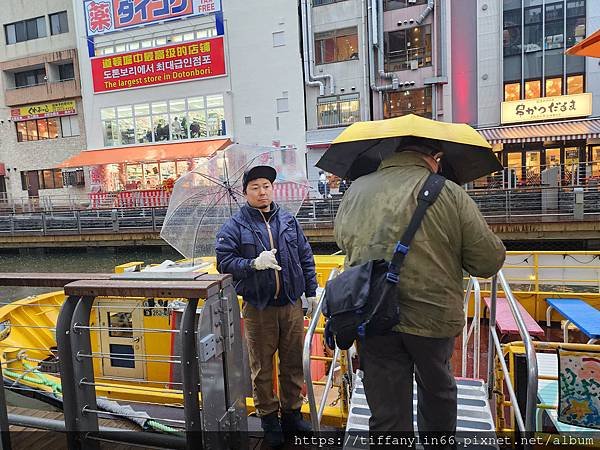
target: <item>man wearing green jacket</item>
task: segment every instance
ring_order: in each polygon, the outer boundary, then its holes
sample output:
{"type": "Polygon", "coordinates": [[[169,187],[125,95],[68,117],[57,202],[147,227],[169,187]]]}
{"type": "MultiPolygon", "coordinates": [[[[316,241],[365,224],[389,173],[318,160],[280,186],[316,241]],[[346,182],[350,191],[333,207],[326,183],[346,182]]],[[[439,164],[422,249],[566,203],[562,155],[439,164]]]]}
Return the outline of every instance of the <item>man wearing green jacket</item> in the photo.
{"type": "MultiPolygon", "coordinates": [[[[463,293],[463,270],[475,276],[490,277],[501,268],[505,257],[505,249],[500,239],[492,233],[473,200],[461,187],[447,180],[435,203],[428,209],[422,223],[413,240],[401,270],[396,299],[400,306],[400,322],[386,335],[366,337],[359,347],[366,396],[371,411],[370,430],[374,432],[413,431],[413,373],[416,377],[418,402],[417,423],[420,436],[439,433],[454,435],[457,421],[457,388],[450,364],[456,336],[460,334],[464,326],[463,293]]],[[[339,247],[346,253],[346,265],[352,266],[376,259],[391,259],[396,244],[407,227],[417,204],[417,195],[431,172],[438,172],[441,154],[431,142],[426,145],[412,145],[402,148],[383,161],[377,171],[357,179],[345,194],[335,220],[335,237],[339,247]]]]}

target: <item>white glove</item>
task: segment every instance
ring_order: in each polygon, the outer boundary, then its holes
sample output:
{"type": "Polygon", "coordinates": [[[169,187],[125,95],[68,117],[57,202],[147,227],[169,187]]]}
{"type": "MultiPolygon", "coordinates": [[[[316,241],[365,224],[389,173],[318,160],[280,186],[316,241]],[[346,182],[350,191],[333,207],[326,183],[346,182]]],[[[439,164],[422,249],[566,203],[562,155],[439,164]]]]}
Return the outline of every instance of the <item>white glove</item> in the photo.
{"type": "Polygon", "coordinates": [[[318,306],[318,301],[317,297],[309,297],[305,300],[307,300],[307,307],[306,316],[310,318],[316,311],[318,306]]]}
{"type": "Polygon", "coordinates": [[[281,269],[275,256],[277,249],[271,249],[273,250],[261,252],[259,256],[254,260],[254,268],[257,270],[274,269],[280,271],[281,269]]]}

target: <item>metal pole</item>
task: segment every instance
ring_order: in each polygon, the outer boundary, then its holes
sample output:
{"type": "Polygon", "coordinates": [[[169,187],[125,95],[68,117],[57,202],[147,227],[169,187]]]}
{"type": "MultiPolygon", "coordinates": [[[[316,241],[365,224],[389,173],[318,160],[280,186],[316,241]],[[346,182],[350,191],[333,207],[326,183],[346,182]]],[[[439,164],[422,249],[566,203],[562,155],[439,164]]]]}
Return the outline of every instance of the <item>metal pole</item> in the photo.
{"type": "Polygon", "coordinates": [[[202,428],[199,398],[199,365],[197,356],[196,337],[196,312],[199,300],[200,299],[189,299],[183,313],[180,329],[181,344],[182,348],[181,363],[182,376],[184,399],[184,410],[186,433],[186,449],[191,450],[203,447],[202,442],[202,428]]]}
{"type": "Polygon", "coordinates": [[[3,378],[4,377],[0,376],[0,450],[11,450],[11,441],[9,427],[9,423],[8,419],[4,385],[3,378]]]}
{"type": "Polygon", "coordinates": [[[84,409],[97,409],[96,394],[94,383],[94,377],[93,358],[79,357],[80,354],[90,355],[92,351],[91,347],[90,332],[88,328],[90,324],[90,316],[95,297],[89,296],[84,296],[77,302],[71,321],[71,331],[70,336],[72,353],[71,357],[75,387],[77,394],[76,400],[77,404],[76,416],[78,425],[79,437],[85,450],[95,450],[100,448],[98,442],[87,439],[86,432],[99,432],[98,414],[84,412],[84,409]]]}
{"type": "MultiPolygon", "coordinates": [[[[162,434],[127,430],[110,427],[100,427],[98,433],[90,433],[89,439],[103,438],[121,442],[161,448],[170,448],[181,449],[185,448],[185,440],[181,437],[162,434]]],[[[12,414],[8,414],[8,420],[10,424],[22,427],[53,431],[58,432],[67,432],[64,421],[60,420],[34,417],[12,414]]],[[[5,446],[2,450],[8,450],[5,446]]]]}
{"type": "Polygon", "coordinates": [[[75,385],[75,379],[73,370],[72,355],[72,350],[70,337],[71,331],[71,321],[76,306],[80,298],[77,296],[69,296],[62,305],[57,321],[56,328],[56,338],[58,350],[61,383],[63,398],[63,408],[65,425],[67,433],[67,445],[70,450],[80,450],[81,446],[75,432],[78,430],[77,415],[77,391],[75,385]]]}
{"type": "Polygon", "coordinates": [[[488,398],[491,399],[493,394],[494,380],[494,355],[495,347],[493,341],[493,331],[496,325],[496,314],[497,292],[497,274],[492,278],[490,311],[488,345],[488,374],[487,378],[488,388],[488,398]]]}

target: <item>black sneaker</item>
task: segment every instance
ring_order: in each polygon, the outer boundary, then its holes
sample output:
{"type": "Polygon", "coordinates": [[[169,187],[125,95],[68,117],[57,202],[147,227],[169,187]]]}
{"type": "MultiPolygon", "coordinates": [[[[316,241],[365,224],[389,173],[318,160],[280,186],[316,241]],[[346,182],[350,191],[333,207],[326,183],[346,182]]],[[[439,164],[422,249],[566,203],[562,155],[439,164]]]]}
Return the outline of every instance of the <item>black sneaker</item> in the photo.
{"type": "Polygon", "coordinates": [[[275,448],[281,447],[285,441],[277,411],[261,418],[261,425],[263,429],[264,433],[264,438],[266,442],[270,447],[275,448]]]}
{"type": "Polygon", "coordinates": [[[310,432],[312,431],[312,427],[310,423],[303,420],[300,410],[294,410],[292,411],[286,411],[282,413],[282,418],[281,423],[284,434],[303,433],[310,432]]]}

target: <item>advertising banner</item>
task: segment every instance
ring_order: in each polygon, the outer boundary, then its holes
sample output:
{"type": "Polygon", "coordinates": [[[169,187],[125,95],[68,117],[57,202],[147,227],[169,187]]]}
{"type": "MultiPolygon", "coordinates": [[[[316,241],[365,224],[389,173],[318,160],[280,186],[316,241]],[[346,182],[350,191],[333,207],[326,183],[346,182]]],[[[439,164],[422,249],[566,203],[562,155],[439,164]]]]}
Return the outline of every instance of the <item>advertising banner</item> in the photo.
{"type": "Polygon", "coordinates": [[[92,36],[105,33],[124,30],[130,28],[178,18],[185,18],[210,14],[219,11],[221,7],[220,0],[84,0],[84,14],[86,21],[87,36],[92,36]]]}
{"type": "Polygon", "coordinates": [[[14,121],[21,121],[61,116],[73,115],[77,114],[76,109],[76,104],[75,100],[65,101],[31,105],[11,109],[11,119],[14,121]]]}
{"type": "Polygon", "coordinates": [[[584,117],[592,114],[592,94],[590,93],[568,95],[547,97],[514,101],[502,102],[501,117],[501,123],[504,124],[546,120],[551,119],[565,119],[577,117],[584,117]]]}
{"type": "Polygon", "coordinates": [[[213,38],[115,55],[97,57],[91,59],[94,92],[99,93],[195,80],[196,79],[211,78],[226,75],[223,36],[213,38]]]}

